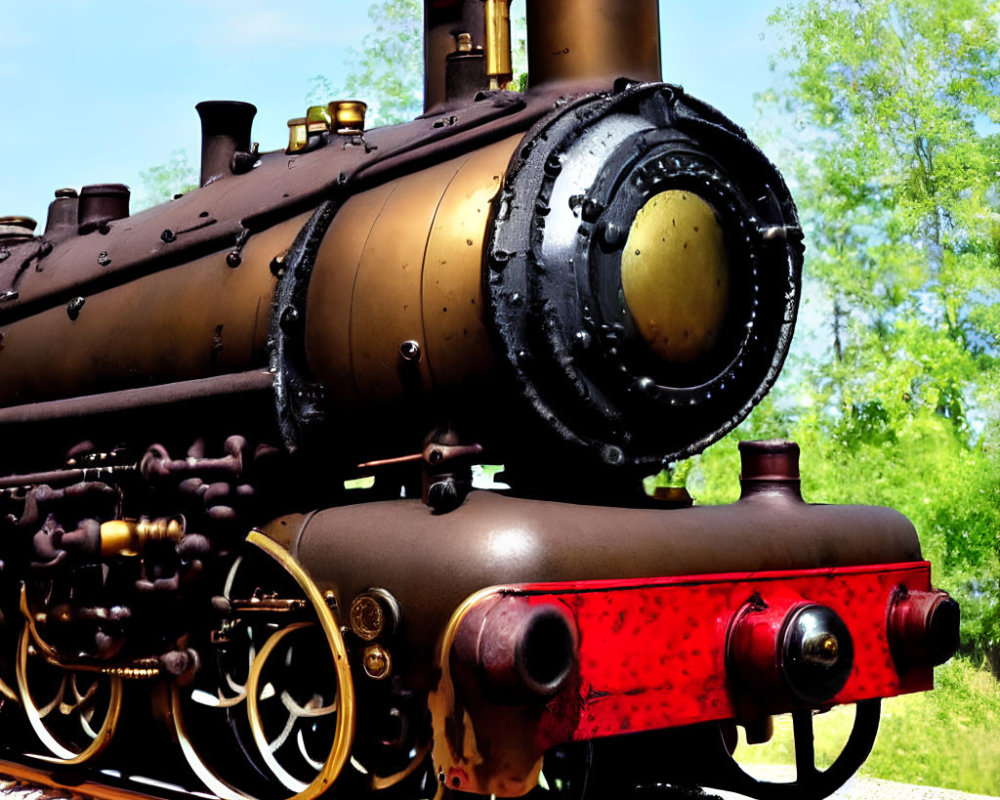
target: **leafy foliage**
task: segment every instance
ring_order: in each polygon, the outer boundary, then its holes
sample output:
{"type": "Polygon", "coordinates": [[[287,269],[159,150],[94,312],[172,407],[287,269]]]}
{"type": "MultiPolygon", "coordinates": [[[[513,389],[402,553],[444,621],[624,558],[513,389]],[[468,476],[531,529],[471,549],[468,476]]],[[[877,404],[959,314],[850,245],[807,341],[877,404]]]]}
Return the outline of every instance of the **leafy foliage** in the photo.
{"type": "Polygon", "coordinates": [[[324,75],[313,76],[307,101],[324,104],[334,97],[349,96],[365,100],[369,106],[368,118],[371,125],[393,124],[409,120],[421,113],[423,100],[422,15],[421,0],[383,0],[371,5],[368,13],[376,29],[363,38],[361,52],[351,49],[350,54],[353,66],[347,73],[342,86],[337,86],[324,75]]]}
{"type": "MultiPolygon", "coordinates": [[[[804,340],[799,334],[792,364],[767,403],[758,408],[738,434],[744,438],[784,435],[798,440],[803,448],[804,493],[811,501],[877,503],[897,507],[917,525],[925,554],[935,563],[936,583],[956,594],[963,606],[963,650],[989,659],[1000,675],[1000,412],[997,389],[1000,379],[1000,170],[1000,49],[996,48],[1000,8],[997,0],[812,0],[775,11],[770,20],[784,42],[773,63],[784,84],[761,99],[773,126],[769,138],[784,145],[777,155],[792,177],[807,236],[807,268],[812,292],[820,294],[821,321],[804,340]]],[[[691,479],[708,489],[702,496],[732,499],[735,487],[718,489],[719,468],[737,474],[734,441],[708,451],[691,479]]]]}
{"type": "Polygon", "coordinates": [[[140,172],[140,181],[142,193],[136,205],[136,210],[141,210],[172,199],[176,195],[190,191],[199,186],[199,177],[196,168],[190,164],[186,151],[178,148],[171,153],[169,160],[165,163],[140,172]]]}
{"type": "MultiPolygon", "coordinates": [[[[965,659],[957,658],[935,670],[935,691],[895,697],[884,701],[878,736],[870,757],[861,768],[859,775],[914,784],[941,787],[990,796],[1000,795],[1000,741],[995,734],[1000,724],[1000,685],[985,671],[978,669],[965,659]]],[[[741,741],[735,756],[753,773],[774,779],[773,770],[761,769],[759,765],[790,765],[795,762],[790,714],[775,718],[775,737],[767,745],[749,746],[741,741]]],[[[839,706],[827,713],[814,717],[817,763],[826,767],[841,752],[854,720],[850,707],[839,706]]]]}
{"type": "Polygon", "coordinates": [[[825,393],[824,400],[853,420],[859,435],[871,431],[871,412],[895,420],[926,410],[948,417],[960,432],[966,428],[977,389],[995,386],[1000,331],[994,309],[1000,300],[1000,267],[994,234],[999,225],[998,198],[1000,59],[996,45],[998,4],[967,0],[884,0],[828,3],[813,2],[775,12],[770,21],[787,35],[776,64],[788,66],[789,85],[781,95],[799,130],[790,139],[800,154],[792,161],[812,247],[810,267],[826,291],[832,309],[829,345],[833,356],[814,374],[825,393]]]}
{"type": "MultiPolygon", "coordinates": [[[[325,103],[332,98],[349,95],[364,100],[369,106],[368,120],[371,126],[401,123],[413,119],[423,111],[423,63],[422,2],[418,0],[382,0],[369,7],[369,16],[375,29],[363,38],[361,51],[351,50],[352,67],[348,70],[340,87],[324,75],[313,76],[307,98],[308,103],[325,103]]],[[[517,87],[523,91],[527,82],[525,19],[523,14],[512,19],[511,33],[513,68],[517,87]]]]}

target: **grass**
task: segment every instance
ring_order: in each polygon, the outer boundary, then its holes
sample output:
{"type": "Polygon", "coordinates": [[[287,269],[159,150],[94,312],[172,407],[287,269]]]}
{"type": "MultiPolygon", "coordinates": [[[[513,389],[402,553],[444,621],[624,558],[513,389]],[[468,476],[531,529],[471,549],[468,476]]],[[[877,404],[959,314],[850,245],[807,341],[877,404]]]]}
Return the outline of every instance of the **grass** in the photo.
{"type": "MultiPolygon", "coordinates": [[[[872,754],[859,772],[864,776],[953,789],[979,794],[1000,796],[1000,685],[990,673],[962,659],[955,659],[935,670],[936,691],[891,698],[883,701],[880,729],[872,754]]],[[[775,718],[775,735],[767,745],[746,746],[743,736],[735,757],[751,768],[756,764],[793,764],[793,752],[790,716],[775,718]]],[[[845,706],[816,717],[814,726],[818,766],[830,764],[846,740],[853,721],[853,710],[845,706]]]]}

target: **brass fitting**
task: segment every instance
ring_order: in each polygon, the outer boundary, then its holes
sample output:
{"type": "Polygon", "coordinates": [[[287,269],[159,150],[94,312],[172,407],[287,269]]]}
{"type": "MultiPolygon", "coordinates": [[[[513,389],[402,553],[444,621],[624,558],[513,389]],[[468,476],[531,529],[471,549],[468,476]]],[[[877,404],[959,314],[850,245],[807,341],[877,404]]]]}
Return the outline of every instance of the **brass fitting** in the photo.
{"type": "Polygon", "coordinates": [[[382,635],[391,636],[398,622],[400,613],[397,601],[387,590],[377,588],[371,588],[360,594],[352,601],[348,617],[351,631],[364,641],[372,641],[382,635]]]}
{"type": "Polygon", "coordinates": [[[127,680],[145,680],[158,677],[161,673],[158,660],[154,658],[145,658],[136,660],[126,665],[107,665],[100,668],[101,674],[117,677],[127,680]]]}
{"type": "Polygon", "coordinates": [[[138,555],[150,542],[165,541],[178,542],[185,533],[185,522],[183,517],[154,518],[141,518],[137,521],[129,520],[113,520],[103,523],[100,528],[100,545],[101,555],[105,557],[117,555],[138,555]]]}
{"type": "Polygon", "coordinates": [[[381,606],[375,598],[368,595],[360,595],[353,602],[350,611],[350,628],[361,640],[370,641],[378,637],[384,628],[385,620],[381,606]]]}
{"type": "Polygon", "coordinates": [[[312,106],[307,109],[306,120],[306,126],[307,134],[311,135],[324,133],[329,131],[331,127],[331,115],[325,106],[312,106]]]}
{"type": "Polygon", "coordinates": [[[0,238],[14,238],[31,237],[38,223],[32,218],[20,216],[4,216],[0,218],[0,238]]]}
{"type": "Polygon", "coordinates": [[[358,100],[341,100],[330,102],[327,107],[328,114],[332,121],[331,127],[338,135],[348,135],[359,134],[364,132],[367,104],[358,100]]]}
{"type": "Polygon", "coordinates": [[[382,680],[389,676],[392,668],[391,661],[391,657],[389,651],[381,645],[376,643],[365,648],[362,658],[362,664],[365,674],[374,680],[382,680]]]}
{"type": "Polygon", "coordinates": [[[287,122],[289,129],[289,142],[286,151],[289,154],[301,151],[306,147],[307,140],[306,121],[306,117],[292,118],[287,122]]]}
{"type": "Polygon", "coordinates": [[[485,0],[484,12],[486,27],[486,67],[491,89],[502,88],[512,80],[512,67],[509,0],[485,0]]]}

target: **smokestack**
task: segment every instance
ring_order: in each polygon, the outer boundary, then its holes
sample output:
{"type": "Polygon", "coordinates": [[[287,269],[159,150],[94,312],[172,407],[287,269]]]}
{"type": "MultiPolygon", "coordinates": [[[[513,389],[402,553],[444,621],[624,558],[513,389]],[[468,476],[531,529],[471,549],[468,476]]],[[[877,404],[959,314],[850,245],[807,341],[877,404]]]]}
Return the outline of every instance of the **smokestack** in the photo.
{"type": "Polygon", "coordinates": [[[626,77],[641,81],[656,82],[661,80],[658,0],[527,0],[527,20],[528,80],[531,87],[552,82],[569,82],[626,77]]]}
{"type": "Polygon", "coordinates": [[[232,159],[236,152],[249,152],[252,122],[257,110],[253,104],[236,101],[207,101],[196,104],[196,109],[201,119],[202,127],[202,140],[200,185],[204,186],[210,180],[230,173],[232,159]]]}
{"type": "MultiPolygon", "coordinates": [[[[658,0],[523,0],[526,6],[529,85],[535,87],[549,83],[611,82],[620,76],[653,83],[661,80],[658,0]]],[[[444,107],[454,96],[456,89],[449,95],[447,73],[449,67],[457,68],[469,53],[484,53],[492,86],[502,84],[509,75],[509,33],[507,28],[508,0],[424,0],[424,19],[425,113],[444,107]]],[[[451,84],[469,93],[477,79],[463,76],[458,81],[453,74],[451,84]]],[[[522,0],[513,0],[515,16],[522,0]]]]}

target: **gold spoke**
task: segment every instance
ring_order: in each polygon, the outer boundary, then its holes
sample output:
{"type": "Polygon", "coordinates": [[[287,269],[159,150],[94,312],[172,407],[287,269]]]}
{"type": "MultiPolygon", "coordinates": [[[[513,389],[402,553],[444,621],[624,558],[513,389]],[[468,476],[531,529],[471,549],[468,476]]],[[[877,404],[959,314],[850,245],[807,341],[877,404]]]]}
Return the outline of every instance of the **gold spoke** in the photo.
{"type": "MultiPolygon", "coordinates": [[[[310,620],[296,612],[295,622],[279,624],[270,614],[252,620],[233,620],[231,637],[220,661],[216,687],[196,690],[205,696],[192,700],[200,705],[199,722],[216,709],[230,709],[245,700],[252,744],[241,739],[240,719],[219,715],[225,730],[235,736],[241,747],[256,748],[262,770],[287,792],[286,800],[312,800],[331,787],[349,758],[355,729],[354,695],[347,654],[338,623],[319,589],[286,550],[257,531],[248,536],[249,551],[263,551],[267,558],[255,557],[251,568],[246,554],[237,561],[226,580],[224,596],[250,596],[246,593],[298,602],[297,611],[310,610],[310,620]],[[296,663],[312,657],[315,645],[320,642],[332,663],[328,686],[298,688],[302,678],[295,675],[296,663]],[[328,751],[317,761],[304,746],[314,720],[325,719],[313,747],[328,751]],[[296,650],[287,637],[308,630],[307,650],[296,650]],[[268,561],[285,572],[270,583],[266,583],[268,561]],[[241,563],[255,582],[239,589],[242,577],[237,571],[241,563]],[[244,657],[248,666],[245,685],[237,681],[244,657]],[[298,585],[288,596],[288,576],[298,585]],[[300,705],[295,696],[308,698],[300,705]],[[230,690],[235,696],[225,697],[230,690]]],[[[219,772],[202,756],[193,734],[202,734],[200,725],[185,726],[184,713],[192,699],[192,690],[172,685],[172,716],[181,750],[195,774],[222,800],[254,800],[237,785],[243,782],[237,773],[219,772]]]]}
{"type": "Polygon", "coordinates": [[[43,707],[38,709],[38,713],[40,717],[47,717],[57,706],[61,711],[64,704],[65,690],[68,676],[63,673],[60,683],[59,688],[53,700],[43,707]]]}
{"type": "Polygon", "coordinates": [[[49,663],[32,645],[37,638],[30,621],[26,621],[17,649],[16,674],[20,700],[28,721],[36,735],[51,754],[43,759],[64,764],[80,764],[96,756],[105,749],[113,737],[121,711],[122,697],[122,678],[115,676],[95,676],[87,690],[81,694],[76,685],[76,675],[67,669],[49,663]],[[43,707],[37,705],[31,692],[29,672],[57,670],[61,671],[59,688],[56,698],[43,707]],[[47,719],[57,707],[63,716],[76,716],[86,740],[78,742],[64,741],[56,731],[66,730],[66,724],[47,719]],[[103,685],[108,692],[103,702],[104,719],[96,732],[91,723],[98,706],[98,693],[103,685]],[[76,699],[72,704],[65,701],[67,681],[71,681],[72,692],[76,699]]]}
{"type": "Polygon", "coordinates": [[[308,718],[325,716],[337,712],[337,702],[336,697],[333,702],[325,706],[319,705],[322,701],[322,696],[314,694],[305,706],[298,705],[287,691],[283,690],[280,695],[282,703],[289,712],[296,717],[308,718]]]}

